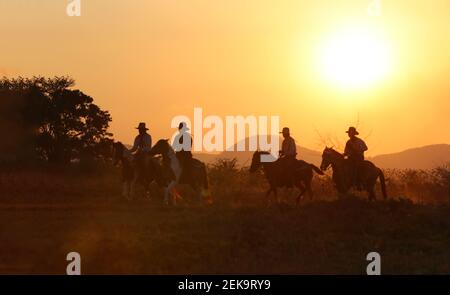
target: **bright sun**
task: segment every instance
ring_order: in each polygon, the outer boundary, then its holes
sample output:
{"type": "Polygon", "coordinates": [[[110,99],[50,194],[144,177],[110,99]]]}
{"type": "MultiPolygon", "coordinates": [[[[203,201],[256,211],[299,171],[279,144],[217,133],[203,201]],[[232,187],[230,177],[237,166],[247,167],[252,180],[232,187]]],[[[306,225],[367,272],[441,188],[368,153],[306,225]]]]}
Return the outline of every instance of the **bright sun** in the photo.
{"type": "Polygon", "coordinates": [[[387,77],[391,69],[391,55],[387,43],[382,40],[378,34],[366,28],[351,28],[339,32],[330,38],[323,46],[319,55],[319,69],[321,73],[326,79],[340,87],[348,89],[365,88],[387,77]]]}

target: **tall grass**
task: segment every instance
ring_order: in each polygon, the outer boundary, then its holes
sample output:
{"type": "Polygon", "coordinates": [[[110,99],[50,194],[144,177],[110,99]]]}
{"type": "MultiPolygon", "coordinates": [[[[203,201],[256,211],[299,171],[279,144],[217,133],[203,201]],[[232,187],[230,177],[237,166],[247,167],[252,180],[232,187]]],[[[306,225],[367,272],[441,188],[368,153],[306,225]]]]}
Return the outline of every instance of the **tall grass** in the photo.
{"type": "MultiPolygon", "coordinates": [[[[404,199],[416,203],[450,203],[450,163],[430,170],[412,170],[388,169],[384,171],[386,177],[388,196],[392,199],[404,199]]],[[[209,166],[209,172],[215,198],[218,202],[230,204],[240,203],[241,204],[253,204],[258,199],[264,198],[264,193],[269,188],[261,171],[252,175],[248,171],[248,167],[238,167],[235,159],[230,160],[226,159],[219,159],[213,164],[209,166]]],[[[336,200],[337,194],[331,176],[330,171],[324,176],[314,176],[313,183],[314,199],[319,200],[336,200]]],[[[367,197],[365,192],[351,191],[348,194],[358,197],[363,198],[367,197]]],[[[376,186],[377,197],[382,199],[379,182],[376,186]]],[[[295,192],[287,195],[287,201],[293,202],[294,198],[289,196],[295,195],[295,192]]],[[[279,190],[282,196],[283,190],[279,190]]]]}
{"type": "MultiPolygon", "coordinates": [[[[70,199],[76,201],[91,201],[120,199],[121,185],[120,169],[108,163],[98,163],[94,166],[73,165],[64,169],[48,167],[40,169],[29,169],[25,170],[11,169],[0,171],[0,202],[20,201],[24,202],[63,201],[70,199]]],[[[212,194],[215,204],[220,206],[261,205],[265,203],[265,195],[268,185],[262,171],[251,174],[248,167],[239,167],[236,159],[218,159],[212,164],[208,165],[208,175],[212,194]]],[[[404,199],[416,203],[450,203],[450,163],[431,170],[403,170],[393,169],[385,170],[388,194],[390,199],[404,199]]],[[[335,200],[337,196],[331,177],[328,173],[324,176],[315,176],[313,180],[314,200],[335,200]]],[[[280,195],[287,202],[294,202],[295,191],[288,194],[280,189],[280,195]]],[[[361,198],[367,198],[364,192],[353,191],[349,193],[361,198]]],[[[378,198],[381,198],[380,187],[378,183],[376,187],[378,198]]]]}

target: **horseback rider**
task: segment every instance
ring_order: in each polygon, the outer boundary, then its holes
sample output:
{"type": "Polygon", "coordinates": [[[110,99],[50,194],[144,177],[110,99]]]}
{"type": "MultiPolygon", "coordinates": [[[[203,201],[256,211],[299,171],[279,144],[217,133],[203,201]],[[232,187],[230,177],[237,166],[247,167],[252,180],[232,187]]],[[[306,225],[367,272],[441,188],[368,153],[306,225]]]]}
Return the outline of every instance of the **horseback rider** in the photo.
{"type": "Polygon", "coordinates": [[[355,127],[350,127],[346,132],[350,138],[347,142],[345,147],[344,156],[346,156],[349,161],[352,172],[352,179],[355,184],[359,187],[361,186],[360,181],[359,172],[359,168],[365,160],[364,156],[364,152],[368,150],[366,143],[361,139],[356,136],[360,134],[355,127]]]}
{"type": "Polygon", "coordinates": [[[140,177],[145,172],[145,168],[148,163],[149,156],[148,155],[151,149],[152,144],[152,140],[151,135],[146,132],[150,129],[146,128],[146,123],[141,122],[136,129],[138,129],[139,133],[136,137],[132,149],[129,151],[134,154],[134,160],[138,169],[140,177]]]}
{"type": "Polygon", "coordinates": [[[180,122],[178,127],[179,133],[175,136],[174,141],[172,147],[174,148],[177,157],[180,162],[184,175],[189,175],[192,162],[192,146],[193,142],[192,137],[188,132],[190,130],[185,122],[180,122]]]}
{"type": "Polygon", "coordinates": [[[284,140],[283,140],[279,159],[282,166],[287,173],[287,177],[291,183],[294,181],[294,173],[292,173],[295,168],[296,162],[296,157],[297,153],[296,150],[296,146],[294,138],[290,134],[290,130],[288,127],[284,127],[280,133],[283,135],[284,140]]]}

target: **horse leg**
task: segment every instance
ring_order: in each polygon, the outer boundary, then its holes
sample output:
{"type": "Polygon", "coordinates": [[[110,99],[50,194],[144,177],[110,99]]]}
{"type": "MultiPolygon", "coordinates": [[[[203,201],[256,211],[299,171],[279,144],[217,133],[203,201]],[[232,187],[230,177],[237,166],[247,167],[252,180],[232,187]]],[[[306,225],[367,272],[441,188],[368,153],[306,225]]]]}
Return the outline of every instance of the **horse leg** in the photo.
{"type": "Polygon", "coordinates": [[[273,190],[276,203],[278,205],[280,204],[280,200],[278,196],[278,192],[276,186],[273,190]]]}
{"type": "Polygon", "coordinates": [[[122,183],[122,197],[126,198],[126,183],[124,180],[122,183]]]}
{"type": "Polygon", "coordinates": [[[130,198],[129,197],[129,182],[127,181],[123,181],[122,186],[122,197],[124,197],[126,199],[130,198]]]}
{"type": "Polygon", "coordinates": [[[306,187],[301,183],[300,182],[297,186],[300,190],[300,192],[297,197],[296,200],[296,206],[298,206],[300,201],[306,190],[306,187]]]}
{"type": "Polygon", "coordinates": [[[196,194],[199,204],[202,205],[204,203],[203,194],[204,191],[201,185],[197,184],[198,185],[194,186],[194,190],[196,194]]]}
{"type": "Polygon", "coordinates": [[[169,191],[168,187],[165,187],[164,190],[164,203],[165,205],[169,205],[169,191]]]}
{"type": "Polygon", "coordinates": [[[369,201],[375,201],[376,197],[373,185],[372,187],[367,187],[366,191],[368,192],[368,197],[369,201]]]}
{"type": "Polygon", "coordinates": [[[311,173],[305,178],[304,182],[306,189],[308,196],[309,194],[310,200],[311,201],[312,201],[314,197],[314,194],[312,188],[313,173],[311,170],[311,173]]]}
{"type": "Polygon", "coordinates": [[[137,186],[138,182],[138,179],[137,174],[130,182],[129,187],[130,185],[130,189],[129,198],[127,199],[132,200],[136,195],[137,186]]]}
{"type": "Polygon", "coordinates": [[[183,199],[181,195],[176,188],[175,186],[172,190],[174,202],[174,205],[176,205],[178,200],[182,200],[183,199]]]}
{"type": "Polygon", "coordinates": [[[171,181],[173,182],[170,182],[167,188],[168,192],[168,199],[169,203],[174,204],[172,205],[176,206],[176,194],[178,194],[175,189],[176,183],[176,181],[171,181]]]}
{"type": "Polygon", "coordinates": [[[198,180],[194,175],[192,178],[191,176],[191,181],[189,182],[190,188],[192,188],[193,191],[197,202],[201,205],[203,204],[203,193],[204,193],[202,180],[198,180]]]}
{"type": "Polygon", "coordinates": [[[168,206],[169,205],[176,205],[176,199],[177,199],[176,195],[178,194],[175,189],[172,183],[170,184],[164,188],[164,204],[168,206]]]}
{"type": "Polygon", "coordinates": [[[287,203],[289,199],[289,197],[292,191],[291,192],[291,188],[286,186],[281,188],[281,193],[279,197],[279,203],[287,203]]]}
{"type": "Polygon", "coordinates": [[[306,190],[310,198],[310,201],[312,201],[314,197],[314,194],[311,186],[311,182],[310,182],[306,184],[306,190]]]}
{"type": "Polygon", "coordinates": [[[144,185],[145,193],[145,198],[146,196],[149,200],[151,197],[150,190],[150,186],[151,182],[152,181],[146,180],[144,185]]]}
{"type": "Polygon", "coordinates": [[[288,204],[289,204],[289,202],[292,197],[296,193],[295,186],[290,186],[292,187],[287,187],[287,189],[285,191],[284,201],[288,204]]]}

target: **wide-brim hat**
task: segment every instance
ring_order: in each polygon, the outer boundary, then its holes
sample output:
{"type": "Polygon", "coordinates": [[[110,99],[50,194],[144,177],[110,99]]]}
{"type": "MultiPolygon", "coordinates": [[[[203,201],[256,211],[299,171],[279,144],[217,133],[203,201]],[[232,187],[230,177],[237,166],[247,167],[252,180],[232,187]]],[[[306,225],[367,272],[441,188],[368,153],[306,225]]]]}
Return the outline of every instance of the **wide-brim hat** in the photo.
{"type": "Polygon", "coordinates": [[[359,133],[356,129],[355,127],[349,127],[349,129],[345,132],[349,134],[359,135],[359,133]]]}
{"type": "Polygon", "coordinates": [[[178,128],[180,131],[186,131],[191,130],[186,126],[188,125],[184,122],[180,122],[178,128]]]}
{"type": "Polygon", "coordinates": [[[136,126],[136,129],[141,130],[148,130],[150,129],[146,128],[146,123],[142,122],[140,123],[139,124],[137,128],[136,126]]]}
{"type": "Polygon", "coordinates": [[[290,129],[288,127],[284,127],[280,133],[280,134],[285,133],[290,133],[290,129]]]}

